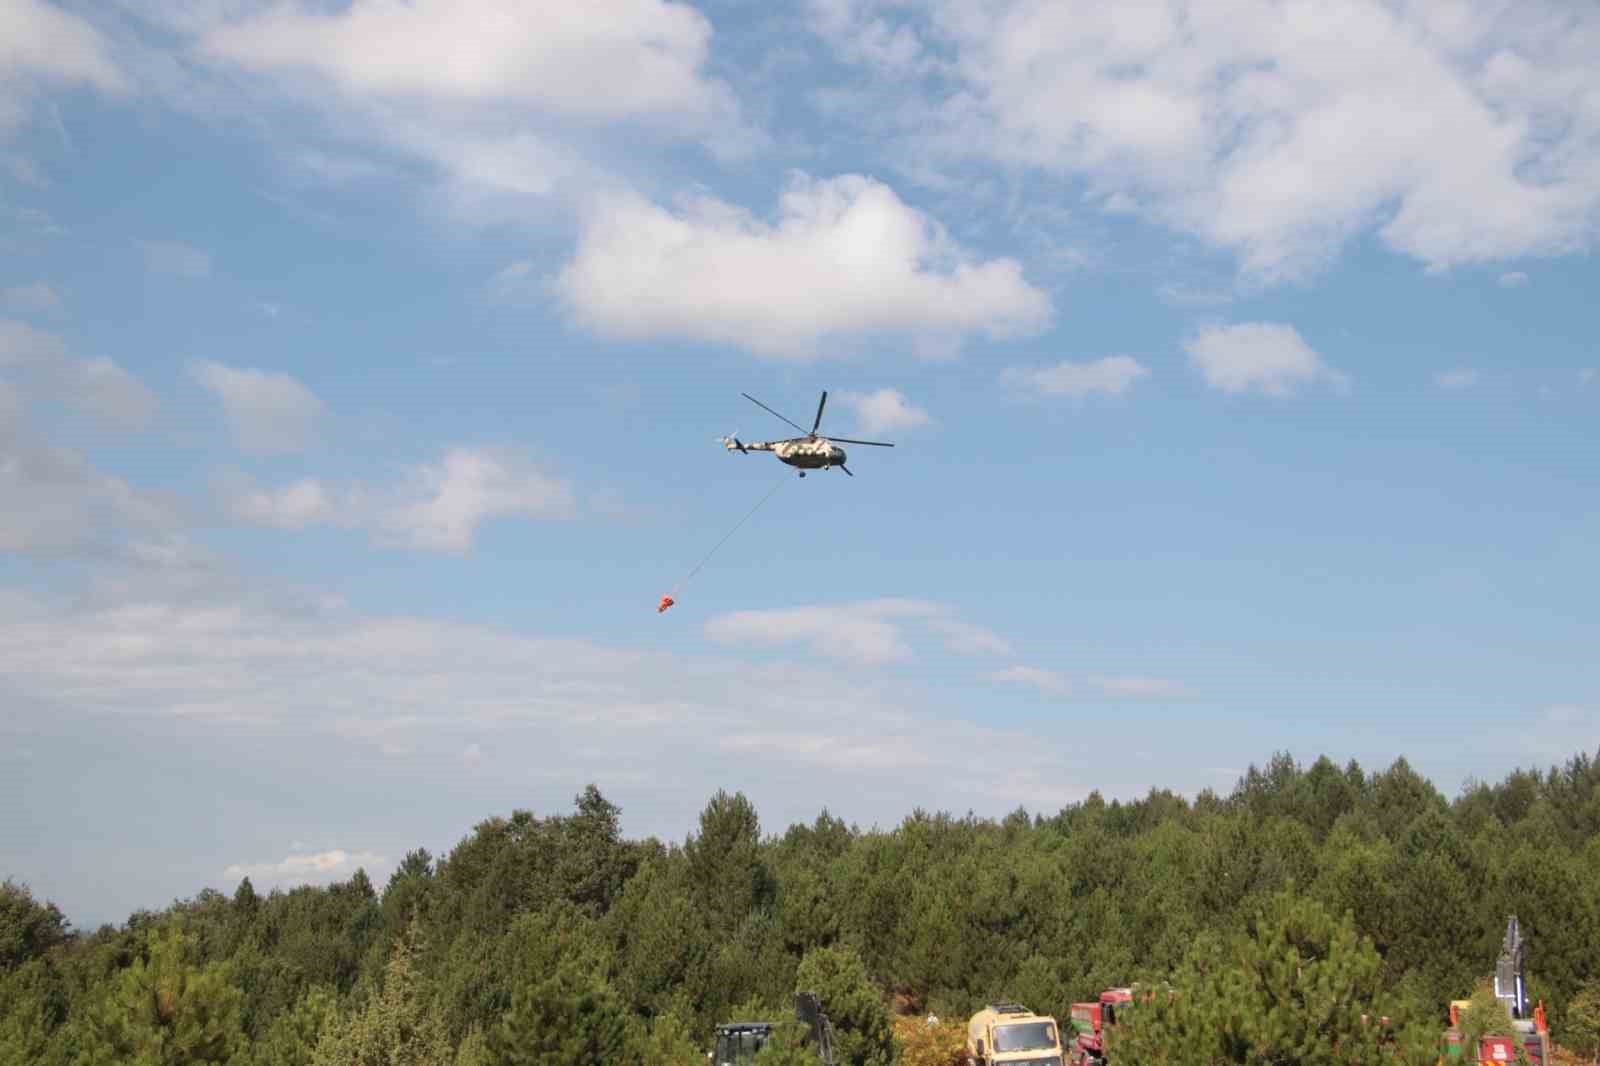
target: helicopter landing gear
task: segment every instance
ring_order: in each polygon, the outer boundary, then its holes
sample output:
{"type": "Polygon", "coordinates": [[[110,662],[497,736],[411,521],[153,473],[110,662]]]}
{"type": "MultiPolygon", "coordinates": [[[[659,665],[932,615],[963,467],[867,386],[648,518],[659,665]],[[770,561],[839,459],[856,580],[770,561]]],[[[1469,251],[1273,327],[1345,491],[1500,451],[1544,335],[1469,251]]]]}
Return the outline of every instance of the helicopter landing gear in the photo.
{"type": "Polygon", "coordinates": [[[803,479],[806,475],[806,472],[804,470],[800,470],[798,476],[803,479]]]}

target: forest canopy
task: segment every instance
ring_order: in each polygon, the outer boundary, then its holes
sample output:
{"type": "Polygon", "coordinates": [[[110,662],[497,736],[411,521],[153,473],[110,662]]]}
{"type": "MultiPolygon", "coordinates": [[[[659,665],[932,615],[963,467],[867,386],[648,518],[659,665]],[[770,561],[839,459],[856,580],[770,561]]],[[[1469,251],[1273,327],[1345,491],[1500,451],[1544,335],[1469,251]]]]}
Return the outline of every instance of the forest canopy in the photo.
{"type": "Polygon", "coordinates": [[[704,1063],[717,1024],[736,1019],[791,1019],[797,989],[817,990],[835,1026],[844,1062],[889,1064],[904,1052],[890,1026],[895,1013],[962,1019],[984,1003],[1006,998],[1065,1020],[1070,1004],[1128,984],[1191,986],[1187,1010],[1202,1010],[1207,989],[1251,1001],[1228,967],[1267,935],[1323,944],[1344,1017],[1354,1003],[1426,1032],[1443,1030],[1449,1000],[1468,998],[1492,970],[1510,914],[1524,932],[1531,998],[1544,1001],[1556,1040],[1586,1054],[1600,1042],[1600,759],[1581,755],[1547,771],[1515,770],[1497,784],[1469,782],[1452,801],[1400,759],[1377,774],[1322,758],[1306,767],[1281,754],[1247,772],[1229,794],[1156,791],[1129,803],[1091,797],[1048,816],[1020,809],[998,820],[915,810],[893,829],[860,830],[829,814],[769,834],[745,795],[718,791],[682,843],[623,837],[619,809],[590,785],[565,813],[515,812],[482,820],[444,857],[413,850],[380,888],[362,870],[341,884],[258,893],[247,878],[229,895],[213,889],[93,932],[73,931],[67,916],[14,880],[0,885],[0,1063],[229,1063],[238,1066],[392,1063],[704,1063]]]}

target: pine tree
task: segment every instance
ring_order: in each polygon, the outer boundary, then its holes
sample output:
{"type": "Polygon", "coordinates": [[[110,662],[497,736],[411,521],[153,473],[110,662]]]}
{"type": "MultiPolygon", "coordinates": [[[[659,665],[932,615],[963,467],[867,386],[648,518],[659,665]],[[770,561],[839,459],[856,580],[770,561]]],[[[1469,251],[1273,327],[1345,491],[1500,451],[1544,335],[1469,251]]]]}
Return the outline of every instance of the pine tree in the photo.
{"type": "Polygon", "coordinates": [[[243,1044],[241,1013],[243,993],[231,983],[231,969],[225,964],[196,965],[197,939],[173,927],[150,934],[146,953],[114,979],[107,994],[90,1019],[89,1062],[111,1066],[194,1066],[226,1063],[243,1044]]]}
{"type": "Polygon", "coordinates": [[[1561,1030],[1562,1041],[1579,1054],[1587,1056],[1595,1063],[1600,1066],[1600,979],[1591,979],[1585,983],[1567,1005],[1565,1024],[1561,1030]]]}
{"type": "Polygon", "coordinates": [[[1244,933],[1221,947],[1214,941],[1197,942],[1171,988],[1146,993],[1109,1036],[1109,1058],[1184,1066],[1295,1064],[1319,1066],[1434,1062],[1438,1050],[1420,1030],[1405,1030],[1391,1047],[1392,1032],[1379,1024],[1378,992],[1381,964],[1369,941],[1359,937],[1349,916],[1336,922],[1318,903],[1284,892],[1273,898],[1244,933]]]}
{"type": "Polygon", "coordinates": [[[516,990],[511,1008],[499,1025],[488,1032],[489,1061],[496,1066],[610,1066],[622,1062],[630,1041],[626,1013],[612,990],[599,976],[576,965],[564,965],[547,978],[516,990]]]}
{"type": "Polygon", "coordinates": [[[719,789],[700,815],[700,833],[687,841],[684,848],[690,871],[690,883],[695,887],[700,905],[713,931],[726,934],[738,926],[754,906],[771,898],[770,874],[762,856],[759,822],[754,808],[741,792],[731,796],[719,789]]]}
{"type": "Polygon", "coordinates": [[[32,958],[36,958],[67,939],[68,923],[58,908],[52,903],[38,904],[27,887],[8,879],[0,883],[0,971],[18,966],[32,958]]]}
{"type": "Polygon", "coordinates": [[[414,925],[398,939],[384,971],[382,986],[370,997],[363,1008],[323,1030],[312,1058],[313,1066],[438,1066],[453,1057],[442,1019],[420,985],[414,965],[418,947],[414,925]]]}
{"type": "Polygon", "coordinates": [[[836,1054],[840,1066],[886,1066],[894,1059],[894,1039],[888,1012],[881,993],[870,979],[860,956],[850,947],[819,948],[807,954],[798,968],[796,991],[815,991],[834,1028],[836,1054]]]}

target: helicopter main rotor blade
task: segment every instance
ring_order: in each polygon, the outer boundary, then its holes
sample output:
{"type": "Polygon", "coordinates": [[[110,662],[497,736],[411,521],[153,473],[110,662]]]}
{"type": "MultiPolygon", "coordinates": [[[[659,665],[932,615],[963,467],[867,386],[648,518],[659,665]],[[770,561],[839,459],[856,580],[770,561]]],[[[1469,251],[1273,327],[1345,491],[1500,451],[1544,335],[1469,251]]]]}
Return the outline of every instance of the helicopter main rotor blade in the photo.
{"type": "Polygon", "coordinates": [[[864,445],[894,447],[894,444],[886,442],[878,442],[828,436],[826,440],[837,442],[864,445]]]}
{"type": "Polygon", "coordinates": [[[765,404],[746,393],[740,393],[744,397],[757,405],[803,433],[807,432],[801,426],[777,412],[765,404]]]}
{"type": "Polygon", "coordinates": [[[827,391],[822,392],[813,426],[810,435],[815,436],[820,425],[820,421],[823,414],[823,410],[827,399],[827,391]]]}

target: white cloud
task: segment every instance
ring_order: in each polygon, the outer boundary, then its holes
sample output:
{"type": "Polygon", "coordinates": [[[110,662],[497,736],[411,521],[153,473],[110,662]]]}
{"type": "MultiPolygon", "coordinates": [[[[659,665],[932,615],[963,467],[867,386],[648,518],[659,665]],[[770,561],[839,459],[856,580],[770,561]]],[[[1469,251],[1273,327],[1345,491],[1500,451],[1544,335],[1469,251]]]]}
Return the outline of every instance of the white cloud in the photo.
{"type": "Polygon", "coordinates": [[[73,406],[118,429],[140,429],[150,422],[159,404],[150,390],[112,360],[102,357],[84,360],[70,359],[66,345],[59,336],[18,321],[0,319],[0,369],[11,368],[28,378],[31,390],[73,406]]]}
{"type": "MultiPolygon", "coordinates": [[[[40,82],[51,85],[87,85],[106,93],[120,93],[128,89],[128,81],[112,60],[108,42],[87,20],[41,0],[8,0],[0,6],[0,138],[24,122],[30,110],[32,82],[40,82]]],[[[32,169],[24,159],[22,166],[32,169]]]]}
{"type": "Polygon", "coordinates": [[[986,675],[987,679],[996,682],[1028,686],[1048,695],[1065,695],[1071,691],[1071,686],[1068,680],[1061,674],[1051,671],[1024,665],[1015,665],[1002,670],[986,675]]]}
{"type": "Polygon", "coordinates": [[[368,850],[350,852],[343,849],[333,849],[316,853],[292,854],[277,862],[236,863],[228,866],[222,873],[230,881],[240,881],[247,877],[258,890],[274,887],[286,888],[306,884],[324,884],[349,878],[359,869],[365,869],[370,879],[375,877],[375,872],[386,869],[390,862],[384,857],[368,850]]]}
{"type": "Polygon", "coordinates": [[[1290,397],[1302,386],[1325,380],[1341,390],[1349,385],[1346,376],[1328,367],[1291,325],[1257,322],[1204,328],[1183,344],[1193,364],[1200,369],[1210,387],[1231,394],[1255,391],[1274,397],[1290,397]]]}
{"type": "Polygon", "coordinates": [[[1091,683],[1105,693],[1110,695],[1136,697],[1151,697],[1174,696],[1182,694],[1184,690],[1181,684],[1167,679],[1133,676],[1097,677],[1091,679],[1091,683]]]}
{"type": "Polygon", "coordinates": [[[379,544],[462,555],[472,548],[478,529],[487,521],[510,517],[550,520],[572,518],[577,512],[571,485],[532,462],[508,451],[460,446],[446,450],[438,460],[402,471],[398,488],[378,490],[360,487],[339,491],[314,478],[303,478],[278,488],[260,488],[239,477],[227,479],[218,487],[225,510],[237,521],[271,528],[300,529],[323,524],[368,530],[379,544]]]}
{"type": "Polygon", "coordinates": [[[815,655],[866,665],[876,665],[910,658],[913,653],[893,619],[908,614],[926,614],[932,606],[912,601],[875,601],[863,604],[741,611],[712,617],[704,627],[709,638],[723,644],[759,645],[808,644],[815,655]]]}
{"type": "Polygon", "coordinates": [[[139,381],[108,358],[100,357],[75,363],[72,369],[69,401],[105,421],[131,429],[142,428],[151,421],[158,405],[155,395],[139,381]]]}
{"type": "Polygon", "coordinates": [[[1519,287],[1526,286],[1529,282],[1529,278],[1526,273],[1518,271],[1501,274],[1497,282],[1503,287],[1519,287]]]}
{"type": "Polygon", "coordinates": [[[302,176],[338,183],[389,175],[422,180],[448,214],[473,224],[530,224],[537,211],[551,204],[565,206],[616,180],[591,160],[646,171],[646,156],[687,140],[724,159],[747,153],[766,138],[742,118],[735,92],[708,71],[713,26],[692,4],[659,0],[603,0],[576,6],[510,3],[505,0],[359,0],[333,12],[246,1],[224,17],[196,17],[122,0],[130,15],[192,39],[198,64],[188,80],[167,93],[177,107],[226,107],[231,114],[281,113],[303,129],[306,119],[321,120],[324,146],[310,151],[301,139],[279,138],[282,157],[302,176]],[[207,90],[225,104],[198,104],[207,90]]]}
{"type": "Polygon", "coordinates": [[[836,395],[839,402],[854,410],[859,432],[878,434],[914,428],[928,424],[932,420],[926,411],[911,404],[903,394],[893,389],[881,388],[870,393],[841,392],[836,395]]]}
{"type": "Polygon", "coordinates": [[[958,619],[950,606],[931,601],[908,599],[880,599],[850,603],[732,612],[712,617],[704,627],[709,639],[725,645],[777,646],[803,643],[816,656],[864,665],[880,665],[912,658],[914,652],[905,628],[913,621],[937,634],[947,649],[964,655],[1010,651],[1004,640],[992,632],[958,619]]]}
{"type": "Polygon", "coordinates": [[[273,490],[237,485],[225,490],[225,504],[231,517],[246,524],[283,529],[299,529],[338,520],[339,514],[333,497],[320,481],[312,478],[303,478],[281,488],[273,490]]]}
{"type": "MultiPolygon", "coordinates": [[[[983,725],[941,717],[926,694],[904,684],[867,682],[829,665],[754,665],[733,660],[701,660],[420,617],[362,615],[342,607],[231,596],[175,597],[146,589],[135,596],[88,607],[0,590],[0,676],[6,677],[8,708],[20,724],[35,720],[94,722],[107,715],[181,717],[196,746],[217,730],[266,728],[344,757],[352,744],[432,768],[481,752],[512,753],[518,789],[534,778],[600,782],[610,796],[619,781],[682,807],[703,802],[705,783],[725,775],[730,753],[762,788],[750,794],[759,804],[779,798],[785,780],[802,779],[805,790],[780,797],[814,812],[817,787],[880,807],[867,813],[899,817],[914,798],[926,808],[1059,803],[1063,791],[1075,795],[1073,749],[998,725],[991,714],[983,725]],[[1007,751],[1007,775],[959,774],[975,750],[1007,751]],[[664,759],[676,767],[673,783],[625,768],[647,768],[664,759]]],[[[302,876],[318,871],[308,854],[237,865],[237,875],[302,876]]],[[[483,758],[473,770],[486,775],[504,772],[506,758],[483,758]]],[[[347,853],[343,875],[364,857],[347,853]]]]}
{"type": "Polygon", "coordinates": [[[1459,390],[1473,387],[1478,383],[1480,375],[1476,369],[1460,368],[1435,373],[1434,378],[1435,384],[1442,389],[1459,390]]]}
{"type": "Polygon", "coordinates": [[[944,635],[947,649],[964,654],[983,654],[1010,655],[1012,650],[1009,643],[991,630],[950,617],[933,617],[928,622],[929,627],[944,635]]]}
{"type": "Polygon", "coordinates": [[[1149,375],[1150,371],[1131,356],[1117,355],[1079,363],[1064,361],[1053,366],[1034,368],[1007,368],[1002,372],[1001,380],[1004,385],[1018,390],[1048,396],[1064,396],[1081,399],[1092,394],[1121,395],[1139,380],[1149,375]]]}
{"type": "Polygon", "coordinates": [[[247,451],[264,454],[299,450],[309,445],[313,437],[316,423],[323,411],[323,404],[309,389],[288,374],[251,368],[236,368],[213,361],[205,360],[190,363],[190,375],[219,400],[238,444],[247,451]]]}
{"type": "Polygon", "coordinates": [[[205,251],[180,242],[142,242],[148,269],[154,272],[171,274],[186,277],[197,278],[209,276],[212,269],[211,256],[205,251]]]}
{"type": "Polygon", "coordinates": [[[68,358],[65,343],[55,334],[40,330],[20,321],[0,319],[0,369],[49,367],[65,363],[68,358]]]}
{"type": "Polygon", "coordinates": [[[96,469],[82,455],[33,439],[21,425],[21,412],[6,413],[17,401],[8,388],[0,387],[0,500],[0,551],[39,557],[108,556],[124,549],[130,529],[135,535],[167,533],[180,525],[175,506],[96,469]]]}
{"type": "Polygon", "coordinates": [[[738,345],[764,356],[802,361],[820,358],[829,352],[822,342],[889,334],[908,336],[925,350],[947,351],[973,332],[998,338],[1038,331],[1051,320],[1050,298],[1023,279],[1020,264],[1010,259],[977,260],[954,243],[937,223],[903,202],[887,185],[860,174],[821,179],[795,174],[781,196],[777,221],[770,224],[715,198],[701,196],[674,213],[636,197],[602,197],[585,219],[574,258],[560,272],[555,288],[580,323],[602,334],[634,338],[673,336],[738,345]]]}
{"type": "Polygon", "coordinates": [[[1580,387],[1585,388],[1600,376],[1600,368],[1584,368],[1579,370],[1578,377],[1580,387]]]}
{"type": "Polygon", "coordinates": [[[889,159],[961,180],[961,161],[996,162],[1086,188],[1092,202],[1120,201],[1146,218],[1187,231],[1237,254],[1246,273],[1267,280],[1300,275],[1321,265],[1355,235],[1375,230],[1389,248],[1437,268],[1523,256],[1561,254],[1593,245],[1600,209],[1600,114],[1590,70],[1600,44],[1600,9],[1554,0],[1521,5],[1330,0],[1315,7],[1264,0],[1113,6],[1088,0],[1016,0],[980,5],[961,0],[827,0],[814,23],[842,60],[862,66],[867,87],[834,95],[835,106],[852,110],[889,159]],[[883,66],[885,50],[904,61],[883,66]]]}
{"type": "Polygon", "coordinates": [[[0,441],[7,441],[20,429],[24,416],[22,399],[17,390],[2,378],[0,378],[0,441]]]}
{"type": "Polygon", "coordinates": [[[348,92],[418,100],[519,103],[575,119],[598,121],[637,117],[661,121],[725,119],[736,110],[729,90],[703,73],[712,34],[711,23],[691,5],[653,0],[600,0],[580,6],[508,3],[503,0],[419,0],[407,4],[358,0],[339,12],[320,15],[279,5],[232,23],[211,27],[201,45],[208,54],[257,71],[312,70],[329,78],[348,92]]]}
{"type": "Polygon", "coordinates": [[[0,307],[16,313],[27,314],[41,314],[59,310],[61,303],[59,295],[47,284],[39,282],[11,287],[0,291],[0,307]]]}
{"type": "Polygon", "coordinates": [[[460,447],[451,449],[439,463],[425,465],[413,471],[405,500],[382,507],[377,513],[377,525],[394,541],[416,548],[460,554],[470,549],[478,526],[488,520],[505,517],[556,519],[573,517],[576,508],[568,483],[505,452],[460,447]]]}

